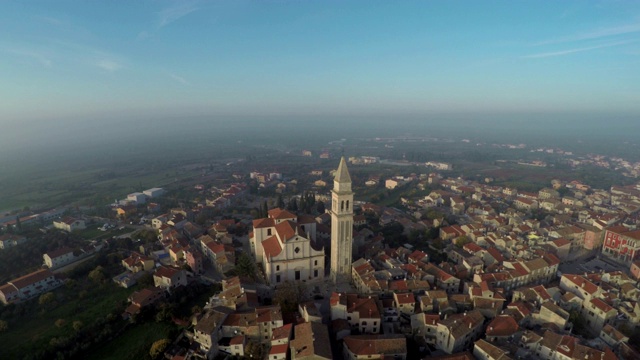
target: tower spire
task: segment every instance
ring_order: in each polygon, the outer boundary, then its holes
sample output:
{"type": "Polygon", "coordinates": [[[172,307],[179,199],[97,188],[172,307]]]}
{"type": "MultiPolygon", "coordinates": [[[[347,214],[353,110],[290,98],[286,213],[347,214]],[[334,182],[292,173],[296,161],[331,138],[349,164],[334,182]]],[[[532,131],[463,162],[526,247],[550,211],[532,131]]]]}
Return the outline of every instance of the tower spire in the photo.
{"type": "Polygon", "coordinates": [[[336,172],[335,181],[340,183],[351,182],[350,174],[349,174],[345,158],[342,155],[338,168],[336,172]]]}

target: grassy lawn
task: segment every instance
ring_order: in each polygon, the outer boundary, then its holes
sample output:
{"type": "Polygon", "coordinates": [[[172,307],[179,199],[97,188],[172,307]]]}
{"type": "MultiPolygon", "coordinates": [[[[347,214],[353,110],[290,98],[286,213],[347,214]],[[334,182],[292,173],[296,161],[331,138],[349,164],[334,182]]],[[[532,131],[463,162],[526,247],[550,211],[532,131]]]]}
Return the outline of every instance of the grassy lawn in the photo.
{"type": "Polygon", "coordinates": [[[92,225],[83,230],[77,231],[77,234],[84,238],[88,240],[96,238],[106,234],[107,232],[97,229],[103,225],[92,225]]]}
{"type": "Polygon", "coordinates": [[[89,325],[99,318],[103,318],[119,306],[134,290],[121,288],[111,283],[106,283],[103,287],[93,286],[82,299],[78,299],[78,291],[64,287],[54,290],[55,294],[66,299],[62,304],[52,309],[44,311],[36,299],[30,302],[31,309],[17,321],[10,322],[10,330],[0,334],[0,343],[4,344],[2,357],[7,359],[19,357],[34,349],[40,349],[47,346],[53,337],[69,335],[73,333],[72,323],[77,320],[89,325]],[[65,319],[67,324],[59,328],[54,325],[57,319],[65,319]]]}
{"type": "Polygon", "coordinates": [[[96,360],[108,360],[106,359],[121,360],[129,359],[133,360],[144,359],[148,353],[152,343],[160,339],[168,338],[171,331],[175,329],[174,325],[153,322],[136,325],[133,325],[109,343],[99,348],[87,357],[87,359],[96,360]]]}

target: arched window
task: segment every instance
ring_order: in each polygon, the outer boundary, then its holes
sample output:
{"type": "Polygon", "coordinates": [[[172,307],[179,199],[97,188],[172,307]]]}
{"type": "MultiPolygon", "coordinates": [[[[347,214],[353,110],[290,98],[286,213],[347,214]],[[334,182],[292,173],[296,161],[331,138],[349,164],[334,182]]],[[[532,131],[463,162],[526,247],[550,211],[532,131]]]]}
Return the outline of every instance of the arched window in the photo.
{"type": "Polygon", "coordinates": [[[343,211],[345,206],[345,202],[343,200],[341,203],[341,211],[343,211]]]}
{"type": "Polygon", "coordinates": [[[347,200],[346,205],[346,210],[349,210],[349,200],[347,200]]]}

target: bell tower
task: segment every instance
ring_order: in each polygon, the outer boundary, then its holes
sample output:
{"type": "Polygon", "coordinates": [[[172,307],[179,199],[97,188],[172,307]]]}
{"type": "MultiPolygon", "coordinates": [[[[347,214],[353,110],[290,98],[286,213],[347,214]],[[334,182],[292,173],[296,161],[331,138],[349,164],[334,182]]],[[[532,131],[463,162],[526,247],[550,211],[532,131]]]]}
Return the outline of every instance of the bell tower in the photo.
{"type": "Polygon", "coordinates": [[[353,213],[353,200],[352,183],[344,157],[342,157],[334,179],[334,186],[332,192],[331,219],[331,279],[334,284],[338,282],[349,282],[351,279],[352,247],[353,213]]]}

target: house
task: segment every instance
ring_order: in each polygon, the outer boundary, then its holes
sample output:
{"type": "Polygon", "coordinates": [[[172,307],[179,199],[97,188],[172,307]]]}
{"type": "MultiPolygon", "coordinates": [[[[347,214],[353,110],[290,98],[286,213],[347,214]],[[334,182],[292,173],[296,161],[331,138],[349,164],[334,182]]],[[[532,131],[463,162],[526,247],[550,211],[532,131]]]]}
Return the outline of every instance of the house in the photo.
{"type": "Polygon", "coordinates": [[[184,270],[171,267],[163,266],[159,266],[155,271],[153,275],[154,281],[155,286],[163,289],[168,291],[179,286],[186,286],[187,284],[186,272],[184,270]]]}
{"type": "Polygon", "coordinates": [[[149,271],[153,270],[155,261],[153,259],[143,255],[136,252],[132,252],[130,256],[122,260],[122,264],[127,270],[133,272],[131,273],[136,273],[142,271],[149,271]]]}
{"type": "Polygon", "coordinates": [[[218,343],[221,338],[221,327],[223,323],[232,310],[228,308],[220,306],[217,306],[207,312],[198,318],[193,331],[194,335],[193,340],[201,347],[199,348],[209,354],[209,358],[214,358],[218,351],[218,343]]]}
{"type": "Polygon", "coordinates": [[[510,356],[508,351],[506,351],[483,339],[480,339],[474,343],[473,354],[477,360],[510,360],[515,358],[510,356]]]}
{"type": "Polygon", "coordinates": [[[416,303],[416,301],[413,293],[406,293],[400,294],[394,291],[393,295],[394,305],[397,310],[402,314],[409,316],[413,315],[416,303]]]}
{"type": "Polygon", "coordinates": [[[127,319],[131,317],[140,313],[141,309],[147,306],[152,305],[161,299],[165,297],[165,292],[161,288],[155,287],[149,287],[133,293],[129,298],[130,304],[125,311],[123,315],[124,318],[127,319]]]}
{"type": "Polygon", "coordinates": [[[129,201],[133,203],[141,205],[146,203],[147,197],[148,196],[140,192],[136,192],[127,195],[127,201],[129,201]]]}
{"type": "Polygon", "coordinates": [[[397,180],[393,179],[387,179],[385,182],[385,188],[388,189],[392,190],[402,184],[402,183],[397,180]]]}
{"type": "Polygon", "coordinates": [[[119,206],[115,209],[116,213],[119,218],[125,218],[136,213],[137,213],[137,207],[134,205],[123,205],[119,206]]]}
{"type": "Polygon", "coordinates": [[[290,323],[274,329],[272,330],[271,345],[272,346],[286,344],[288,344],[293,334],[293,324],[290,323]]]}
{"type": "Polygon", "coordinates": [[[47,253],[43,254],[44,264],[50,269],[55,269],[64,266],[73,262],[77,260],[80,255],[80,252],[68,247],[63,247],[47,253]]]}
{"type": "Polygon", "coordinates": [[[605,232],[604,243],[602,249],[602,254],[618,262],[626,264],[629,266],[636,260],[640,259],[640,230],[628,230],[625,226],[620,225],[607,228],[605,232]]]}
{"type": "Polygon", "coordinates": [[[77,230],[85,229],[86,228],[84,220],[76,219],[72,217],[66,217],[60,220],[53,220],[53,224],[55,228],[69,232],[77,230]]]}
{"type": "Polygon", "coordinates": [[[143,194],[150,198],[157,198],[162,196],[167,193],[165,192],[167,191],[162,188],[152,188],[143,191],[143,194]]]}
{"type": "Polygon", "coordinates": [[[238,334],[244,335],[254,341],[265,343],[270,343],[273,332],[275,329],[283,326],[282,314],[279,306],[261,306],[263,307],[251,308],[234,312],[228,315],[221,327],[222,335],[226,337],[232,337],[238,334]]]}
{"type": "Polygon", "coordinates": [[[507,315],[499,315],[494,318],[487,326],[485,333],[487,340],[493,343],[501,343],[508,342],[519,330],[519,326],[514,317],[507,315]]]}
{"type": "Polygon", "coordinates": [[[592,298],[583,302],[583,307],[581,312],[586,321],[586,327],[592,335],[598,335],[605,325],[612,324],[618,314],[617,310],[599,298],[592,298]]]}
{"type": "Polygon", "coordinates": [[[204,266],[203,255],[198,251],[194,249],[190,249],[185,252],[185,256],[187,264],[190,268],[192,272],[196,274],[200,274],[204,272],[204,266]]]}
{"type": "Polygon", "coordinates": [[[289,354],[291,360],[325,360],[333,359],[331,348],[331,344],[327,327],[324,324],[316,322],[304,322],[306,323],[297,324],[294,329],[294,339],[290,341],[289,346],[290,349],[289,354]]]}
{"type": "Polygon", "coordinates": [[[21,302],[27,300],[54,289],[62,285],[62,281],[58,280],[54,274],[48,269],[42,269],[10,281],[6,284],[0,287],[0,301],[5,304],[21,302]]]}
{"type": "Polygon", "coordinates": [[[366,219],[365,215],[354,215],[353,218],[353,225],[357,227],[357,226],[361,226],[366,225],[366,219]]]}
{"type": "Polygon", "coordinates": [[[629,342],[629,337],[628,337],[609,324],[606,324],[600,332],[599,338],[603,340],[607,345],[613,348],[619,344],[623,342],[629,342]]]}
{"type": "Polygon", "coordinates": [[[603,292],[599,287],[587,279],[582,276],[578,275],[568,274],[563,274],[560,281],[560,288],[565,291],[572,293],[578,297],[583,300],[587,300],[599,295],[603,292]]]}
{"type": "Polygon", "coordinates": [[[333,292],[330,299],[331,315],[331,320],[342,319],[347,320],[353,329],[357,329],[363,334],[376,334],[380,333],[382,320],[380,310],[375,299],[370,296],[362,297],[356,294],[349,294],[333,292]]]}
{"type": "Polygon", "coordinates": [[[245,353],[245,347],[247,344],[247,340],[246,336],[242,335],[237,335],[233,337],[225,337],[221,338],[218,342],[218,350],[227,354],[238,357],[244,357],[245,353]]]}
{"type": "Polygon", "coordinates": [[[372,359],[399,359],[404,360],[407,356],[407,345],[405,336],[398,334],[387,334],[383,335],[354,335],[346,336],[343,343],[344,349],[344,359],[349,360],[372,359]]]}
{"type": "Polygon", "coordinates": [[[477,309],[460,314],[453,314],[442,320],[438,323],[437,332],[437,339],[436,346],[440,349],[449,354],[459,352],[470,346],[483,332],[483,325],[485,318],[477,309]]]}
{"type": "Polygon", "coordinates": [[[26,237],[12,234],[5,234],[0,236],[0,249],[4,249],[16,246],[21,244],[27,241],[26,237]]]}

